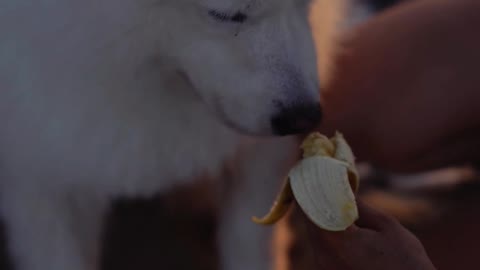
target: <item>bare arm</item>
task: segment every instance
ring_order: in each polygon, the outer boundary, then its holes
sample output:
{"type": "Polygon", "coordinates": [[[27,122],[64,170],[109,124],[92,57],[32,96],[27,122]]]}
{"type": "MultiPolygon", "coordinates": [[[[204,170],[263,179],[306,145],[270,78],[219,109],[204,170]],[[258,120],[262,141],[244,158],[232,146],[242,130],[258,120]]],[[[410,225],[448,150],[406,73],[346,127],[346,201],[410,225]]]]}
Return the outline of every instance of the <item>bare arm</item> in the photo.
{"type": "Polygon", "coordinates": [[[414,1],[398,7],[361,26],[354,36],[345,43],[344,51],[338,59],[336,76],[331,84],[323,93],[323,102],[326,120],[322,126],[324,132],[338,129],[344,133],[359,157],[388,168],[403,171],[422,169],[480,160],[480,70],[478,66],[480,62],[480,2],[476,0],[437,0],[433,1],[414,1]]]}

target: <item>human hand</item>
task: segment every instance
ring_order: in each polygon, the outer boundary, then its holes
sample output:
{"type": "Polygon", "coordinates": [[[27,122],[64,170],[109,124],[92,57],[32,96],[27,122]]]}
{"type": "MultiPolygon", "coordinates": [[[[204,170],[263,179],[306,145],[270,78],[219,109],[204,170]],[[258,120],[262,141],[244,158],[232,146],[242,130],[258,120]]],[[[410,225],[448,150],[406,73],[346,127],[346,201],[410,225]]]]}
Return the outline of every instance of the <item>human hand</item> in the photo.
{"type": "Polygon", "coordinates": [[[320,229],[307,220],[306,216],[300,217],[300,223],[303,220],[308,228],[309,237],[314,250],[317,269],[340,270],[431,270],[436,270],[418,239],[395,220],[392,218],[374,210],[363,203],[359,201],[358,203],[360,218],[355,224],[345,231],[341,232],[330,232],[320,229]]]}
{"type": "Polygon", "coordinates": [[[407,2],[371,20],[358,28],[352,37],[346,41],[337,62],[333,80],[323,90],[324,120],[320,131],[328,134],[337,129],[344,134],[358,157],[390,170],[403,171],[416,171],[480,161],[480,104],[480,77],[477,72],[480,59],[480,37],[478,33],[480,0],[438,0],[407,2]]]}

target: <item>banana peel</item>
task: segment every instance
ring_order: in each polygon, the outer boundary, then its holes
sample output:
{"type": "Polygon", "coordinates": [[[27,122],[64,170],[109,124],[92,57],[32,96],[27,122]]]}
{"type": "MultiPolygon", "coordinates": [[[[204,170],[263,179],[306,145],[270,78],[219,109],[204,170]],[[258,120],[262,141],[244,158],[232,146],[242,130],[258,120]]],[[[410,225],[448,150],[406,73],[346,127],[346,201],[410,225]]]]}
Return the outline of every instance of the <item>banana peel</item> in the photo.
{"type": "Polygon", "coordinates": [[[359,175],[355,166],[355,160],[352,150],[342,135],[337,132],[334,137],[330,138],[316,132],[309,135],[302,143],[303,159],[291,169],[283,184],[282,188],[275,201],[269,213],[262,218],[252,217],[253,222],[264,225],[272,225],[281,219],[288,211],[294,199],[312,222],[321,228],[331,231],[344,231],[358,219],[358,211],[354,193],[359,189],[359,175]]]}

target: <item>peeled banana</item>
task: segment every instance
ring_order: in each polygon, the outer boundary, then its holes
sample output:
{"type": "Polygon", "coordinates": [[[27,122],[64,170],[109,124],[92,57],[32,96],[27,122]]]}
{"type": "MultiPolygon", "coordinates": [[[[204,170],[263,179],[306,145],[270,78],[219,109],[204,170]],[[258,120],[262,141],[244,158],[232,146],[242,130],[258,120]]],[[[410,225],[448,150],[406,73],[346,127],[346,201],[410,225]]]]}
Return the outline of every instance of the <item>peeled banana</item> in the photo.
{"type": "Polygon", "coordinates": [[[321,228],[331,231],[341,231],[346,229],[358,219],[358,211],[354,194],[359,189],[359,177],[355,166],[354,157],[350,147],[341,134],[337,132],[331,139],[317,132],[309,135],[301,145],[303,152],[303,159],[294,167],[290,171],[277,198],[268,214],[262,218],[252,217],[255,223],[266,225],[274,224],[284,216],[295,199],[300,207],[311,221],[321,228]]]}

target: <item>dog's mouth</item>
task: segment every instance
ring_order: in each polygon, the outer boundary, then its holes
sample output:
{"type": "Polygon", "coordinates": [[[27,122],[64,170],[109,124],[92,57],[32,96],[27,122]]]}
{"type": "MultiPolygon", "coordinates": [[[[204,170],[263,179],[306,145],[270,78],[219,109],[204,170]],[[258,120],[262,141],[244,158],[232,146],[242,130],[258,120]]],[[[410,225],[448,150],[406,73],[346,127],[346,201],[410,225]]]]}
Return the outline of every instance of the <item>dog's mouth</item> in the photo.
{"type": "MultiPolygon", "coordinates": [[[[316,125],[320,120],[320,106],[316,104],[309,106],[300,106],[284,109],[277,115],[272,115],[270,121],[266,120],[264,127],[257,127],[253,128],[240,121],[234,121],[227,111],[229,108],[224,105],[232,103],[227,101],[221,96],[214,96],[206,99],[197,88],[187,72],[178,70],[177,74],[182,81],[191,89],[192,94],[204,105],[206,110],[226,127],[230,129],[234,132],[242,135],[256,137],[271,137],[292,136],[305,134],[313,130],[316,125]]],[[[271,105],[273,108],[275,102],[273,101],[271,105]]]]}
{"type": "Polygon", "coordinates": [[[274,136],[273,131],[270,130],[261,132],[253,131],[247,127],[240,124],[236,122],[230,118],[222,105],[222,101],[221,97],[217,97],[207,100],[200,93],[190,77],[187,72],[181,70],[177,70],[176,73],[180,80],[184,81],[188,88],[192,90],[194,96],[204,104],[208,112],[221,122],[224,126],[233,131],[240,134],[248,136],[257,136],[267,137],[274,136]]]}
{"type": "Polygon", "coordinates": [[[243,135],[249,136],[260,137],[271,137],[275,135],[272,130],[258,131],[259,130],[254,131],[245,126],[240,125],[234,121],[230,118],[225,110],[224,106],[221,106],[222,102],[220,98],[215,98],[212,103],[212,107],[208,106],[212,113],[227,127],[234,131],[243,135]]]}
{"type": "Polygon", "coordinates": [[[178,77],[178,79],[186,84],[187,88],[192,89],[192,94],[197,98],[203,101],[204,101],[202,96],[200,94],[187,72],[184,71],[179,69],[175,72],[178,77]]]}
{"type": "Polygon", "coordinates": [[[228,117],[226,112],[221,104],[220,98],[215,98],[208,102],[200,93],[197,89],[187,72],[181,70],[177,70],[177,76],[183,81],[187,84],[188,88],[192,90],[192,94],[199,100],[204,104],[209,113],[210,113],[216,118],[220,121],[228,128],[238,133],[249,135],[256,135],[252,132],[251,132],[246,128],[240,126],[235,123],[228,117]]]}

